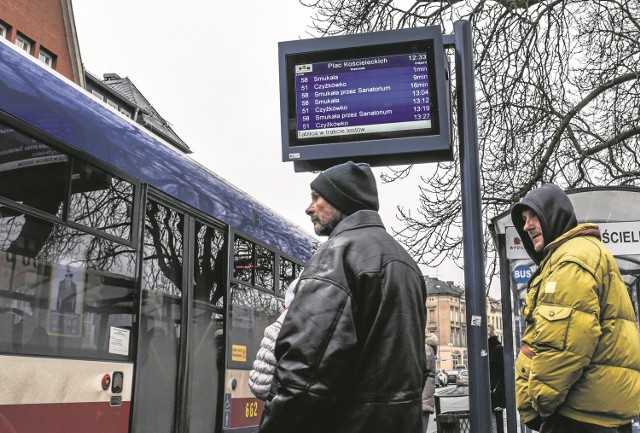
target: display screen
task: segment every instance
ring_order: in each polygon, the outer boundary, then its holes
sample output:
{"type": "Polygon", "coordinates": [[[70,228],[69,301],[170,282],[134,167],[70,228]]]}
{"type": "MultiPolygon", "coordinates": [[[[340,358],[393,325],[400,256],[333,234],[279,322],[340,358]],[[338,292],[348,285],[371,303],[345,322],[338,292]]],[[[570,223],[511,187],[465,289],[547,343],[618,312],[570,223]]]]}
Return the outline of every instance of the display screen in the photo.
{"type": "Polygon", "coordinates": [[[377,46],[375,51],[389,54],[370,56],[348,57],[351,50],[333,51],[333,59],[322,61],[299,61],[313,59],[314,55],[299,56],[296,63],[292,64],[295,90],[290,93],[295,99],[294,107],[295,129],[290,132],[291,145],[302,145],[316,142],[360,140],[363,135],[373,139],[394,136],[408,136],[438,133],[437,117],[437,105],[432,92],[429,72],[433,51],[426,41],[421,44],[415,42],[377,46]]]}
{"type": "Polygon", "coordinates": [[[345,159],[351,159],[377,165],[443,160],[452,158],[450,127],[450,95],[448,67],[439,27],[426,27],[283,42],[279,43],[281,117],[283,161],[294,161],[296,171],[320,169],[345,159]]]}
{"type": "Polygon", "coordinates": [[[296,65],[296,95],[297,129],[298,138],[302,138],[326,135],[340,135],[382,132],[432,128],[427,56],[426,51],[417,53],[296,65]]]}

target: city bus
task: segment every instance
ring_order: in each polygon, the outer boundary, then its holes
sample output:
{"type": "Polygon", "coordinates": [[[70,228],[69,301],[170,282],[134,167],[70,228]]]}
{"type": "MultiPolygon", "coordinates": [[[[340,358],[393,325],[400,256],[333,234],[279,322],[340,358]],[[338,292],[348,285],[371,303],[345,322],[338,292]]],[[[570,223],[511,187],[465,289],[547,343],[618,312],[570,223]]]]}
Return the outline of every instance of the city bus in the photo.
{"type": "Polygon", "coordinates": [[[4,42],[0,42],[0,433],[162,433],[255,432],[264,406],[249,392],[248,375],[265,327],[278,317],[287,285],[299,275],[315,244],[306,232],[60,75],[4,42]]]}

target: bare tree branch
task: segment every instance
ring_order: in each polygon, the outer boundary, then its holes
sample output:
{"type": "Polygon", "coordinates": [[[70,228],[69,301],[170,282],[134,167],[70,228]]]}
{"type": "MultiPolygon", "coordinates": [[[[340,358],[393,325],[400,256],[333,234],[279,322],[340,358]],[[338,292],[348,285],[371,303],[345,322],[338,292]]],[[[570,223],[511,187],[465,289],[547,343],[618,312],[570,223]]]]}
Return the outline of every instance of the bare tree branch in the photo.
{"type": "MultiPolygon", "coordinates": [[[[563,187],[581,187],[597,185],[640,185],[640,72],[640,3],[636,0],[596,0],[588,2],[577,0],[417,0],[300,0],[316,12],[312,31],[319,36],[360,33],[398,28],[438,25],[444,34],[453,32],[453,23],[460,19],[470,20],[474,33],[479,148],[481,167],[482,214],[486,222],[506,211],[525,194],[541,182],[554,182],[563,187]]],[[[395,233],[420,263],[435,267],[447,259],[458,260],[462,255],[461,202],[459,163],[457,153],[453,162],[439,163],[430,177],[421,181],[419,209],[398,209],[403,227],[395,233]]],[[[497,273],[496,256],[489,232],[484,230],[488,280],[497,273]]],[[[406,177],[409,168],[383,175],[386,182],[406,177]]]]}

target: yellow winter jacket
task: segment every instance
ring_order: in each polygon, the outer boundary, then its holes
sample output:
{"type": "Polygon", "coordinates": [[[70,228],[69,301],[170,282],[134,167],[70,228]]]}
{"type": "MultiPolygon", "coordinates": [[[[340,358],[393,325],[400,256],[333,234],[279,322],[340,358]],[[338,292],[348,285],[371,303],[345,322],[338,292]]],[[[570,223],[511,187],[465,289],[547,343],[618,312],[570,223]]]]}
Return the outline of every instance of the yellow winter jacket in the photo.
{"type": "Polygon", "coordinates": [[[523,317],[526,323],[521,350],[516,361],[516,402],[523,422],[529,422],[539,415],[545,418],[556,412],[571,419],[608,427],[616,427],[627,423],[640,413],[640,340],[634,312],[625,284],[622,280],[613,256],[600,241],[598,226],[591,224],[581,224],[560,236],[545,248],[545,256],[529,284],[529,291],[523,311],[523,317]]]}

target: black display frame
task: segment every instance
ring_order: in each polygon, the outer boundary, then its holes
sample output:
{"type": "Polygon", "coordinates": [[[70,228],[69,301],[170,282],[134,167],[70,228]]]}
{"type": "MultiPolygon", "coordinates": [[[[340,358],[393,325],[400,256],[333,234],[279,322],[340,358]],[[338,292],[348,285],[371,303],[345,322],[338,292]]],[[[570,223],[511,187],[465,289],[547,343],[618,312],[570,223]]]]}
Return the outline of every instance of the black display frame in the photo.
{"type": "Polygon", "coordinates": [[[321,170],[343,161],[350,160],[369,163],[375,166],[453,160],[451,132],[450,75],[448,62],[445,56],[441,31],[438,26],[432,26],[370,33],[283,42],[279,43],[280,100],[282,144],[282,161],[293,161],[296,172],[321,170]],[[428,78],[431,109],[431,127],[426,128],[359,134],[348,134],[308,138],[298,138],[296,104],[295,65],[370,58],[375,57],[411,54],[416,52],[427,53],[428,78]]]}

